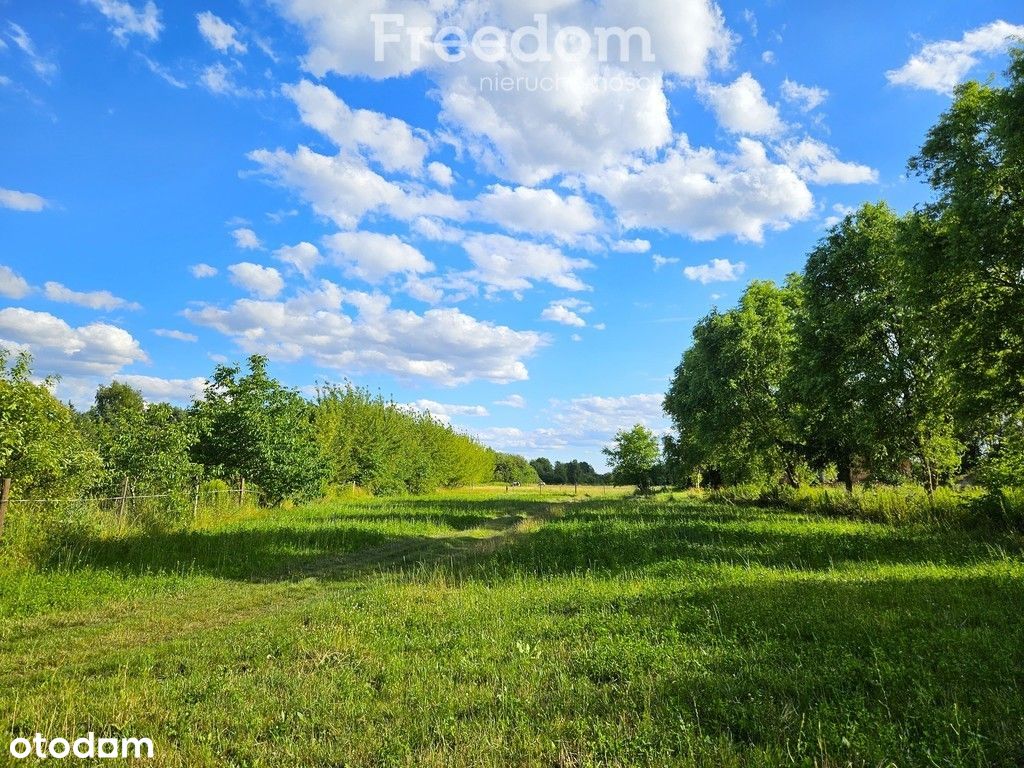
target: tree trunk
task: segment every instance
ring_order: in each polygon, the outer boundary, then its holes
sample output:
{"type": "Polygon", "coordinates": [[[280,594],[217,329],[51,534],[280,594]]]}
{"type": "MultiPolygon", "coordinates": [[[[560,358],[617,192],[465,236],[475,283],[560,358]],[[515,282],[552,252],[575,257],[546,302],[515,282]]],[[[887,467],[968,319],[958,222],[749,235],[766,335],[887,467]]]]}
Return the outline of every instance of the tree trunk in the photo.
{"type": "Polygon", "coordinates": [[[845,488],[847,493],[852,494],[854,489],[854,478],[853,461],[851,457],[847,457],[842,463],[841,467],[845,488]]]}

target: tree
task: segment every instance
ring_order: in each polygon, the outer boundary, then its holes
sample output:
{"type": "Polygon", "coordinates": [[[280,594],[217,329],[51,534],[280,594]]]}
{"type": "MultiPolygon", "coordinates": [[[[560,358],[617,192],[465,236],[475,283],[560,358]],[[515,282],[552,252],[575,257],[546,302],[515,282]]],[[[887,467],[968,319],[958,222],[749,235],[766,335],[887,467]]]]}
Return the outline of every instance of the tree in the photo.
{"type": "Polygon", "coordinates": [[[882,480],[895,478],[917,463],[928,487],[933,489],[941,473],[948,473],[957,462],[958,452],[945,400],[948,389],[936,361],[936,340],[928,328],[928,319],[907,293],[904,264],[910,226],[884,204],[866,205],[835,227],[810,255],[805,269],[803,309],[798,316],[799,351],[792,384],[799,400],[810,460],[819,469],[834,463],[849,491],[853,487],[855,466],[863,468],[882,480]]]}
{"type": "Polygon", "coordinates": [[[43,494],[55,496],[76,495],[90,486],[101,473],[101,460],[97,453],[89,447],[76,425],[73,411],[55,398],[48,388],[56,382],[51,378],[39,385],[31,381],[31,358],[23,352],[10,364],[9,352],[0,347],[0,478],[11,478],[17,495],[43,494]]]}
{"type": "Polygon", "coordinates": [[[121,491],[122,483],[128,482],[136,494],[176,494],[182,500],[202,469],[191,460],[190,453],[196,441],[195,425],[186,412],[165,403],[146,405],[140,392],[123,383],[115,382],[97,389],[93,408],[86,414],[86,421],[90,426],[104,463],[107,478],[105,491],[112,495],[121,491]]]}
{"type": "Polygon", "coordinates": [[[679,437],[670,443],[672,470],[682,475],[678,480],[711,470],[733,483],[771,479],[783,476],[791,486],[797,484],[797,469],[803,449],[793,415],[794,407],[787,389],[796,345],[795,318],[802,300],[799,277],[792,276],[783,288],[766,281],[751,282],[736,308],[725,313],[713,312],[695,327],[693,346],[685,354],[664,401],[664,409],[673,421],[679,437]]]}
{"type": "Polygon", "coordinates": [[[541,481],[534,467],[522,457],[515,454],[497,453],[495,459],[494,480],[510,485],[517,484],[536,484],[541,481]]]}
{"type": "Polygon", "coordinates": [[[928,226],[921,228],[921,246],[913,252],[911,277],[920,302],[926,306],[943,338],[942,360],[954,379],[957,409],[961,416],[983,430],[997,428],[1017,411],[1024,400],[1024,289],[1024,134],[1024,48],[1012,49],[1006,87],[969,82],[957,87],[954,103],[929,132],[920,153],[909,162],[911,171],[928,180],[938,197],[921,211],[928,226]]]}
{"type": "Polygon", "coordinates": [[[313,407],[296,391],[286,388],[267,374],[267,358],[256,355],[249,358],[249,373],[243,376],[238,366],[218,366],[205,388],[204,398],[193,406],[193,413],[197,421],[199,439],[194,452],[196,459],[216,476],[226,479],[242,478],[256,482],[264,501],[275,505],[287,498],[305,499],[320,493],[327,466],[316,439],[313,422],[313,407]]]}
{"type": "Polygon", "coordinates": [[[616,434],[613,447],[603,449],[603,453],[610,459],[616,484],[636,485],[640,493],[647,493],[651,490],[652,473],[659,460],[659,448],[657,439],[653,433],[642,425],[638,424],[630,430],[623,430],[616,434]]]}

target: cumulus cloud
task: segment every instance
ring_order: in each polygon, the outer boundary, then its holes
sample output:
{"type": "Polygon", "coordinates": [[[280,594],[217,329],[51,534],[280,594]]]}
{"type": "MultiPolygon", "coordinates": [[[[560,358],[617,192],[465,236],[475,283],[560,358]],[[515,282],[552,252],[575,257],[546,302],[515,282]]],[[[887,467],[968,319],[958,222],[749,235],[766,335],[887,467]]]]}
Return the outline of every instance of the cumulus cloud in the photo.
{"type": "Polygon", "coordinates": [[[189,268],[192,275],[198,279],[205,279],[214,277],[218,274],[218,270],[214,267],[208,264],[200,263],[199,264],[193,265],[189,268]]]}
{"type": "Polygon", "coordinates": [[[707,148],[690,148],[685,136],[681,136],[675,145],[660,158],[647,163],[638,162],[613,169],[587,181],[588,187],[604,196],[614,207],[623,225],[631,229],[648,227],[686,235],[698,241],[712,240],[724,235],[734,235],[744,241],[762,242],[765,229],[783,230],[793,222],[807,218],[813,211],[813,196],[802,179],[789,166],[771,162],[762,143],[741,137],[735,155],[726,155],[707,148]]]}
{"type": "Polygon", "coordinates": [[[799,141],[788,141],[779,146],[779,152],[787,164],[805,181],[823,185],[876,183],[878,179],[878,172],[866,165],[840,161],[835,154],[835,150],[822,142],[809,138],[805,138],[799,141]]]}
{"type": "Polygon", "coordinates": [[[621,253],[646,253],[650,251],[652,245],[649,241],[641,239],[635,239],[633,240],[621,240],[614,242],[611,246],[612,250],[621,253]]]}
{"type": "Polygon", "coordinates": [[[782,82],[781,91],[783,97],[786,101],[795,104],[802,112],[810,112],[825,102],[830,94],[826,89],[814,86],[805,86],[787,78],[782,82]]]}
{"type": "Polygon", "coordinates": [[[779,115],[777,107],[769,103],[765,97],[762,85],[749,73],[744,73],[730,85],[707,84],[701,90],[702,95],[711,106],[720,125],[731,133],[755,136],[771,136],[779,134],[785,127],[779,115]]]}
{"type": "Polygon", "coordinates": [[[959,41],[949,40],[927,43],[902,66],[886,73],[887,79],[891,84],[951,95],[957,85],[964,81],[970,72],[980,62],[980,57],[997,55],[1007,50],[1014,40],[1024,39],[1024,25],[1015,25],[999,20],[966,32],[959,41]]]}
{"type": "Polygon", "coordinates": [[[673,257],[665,257],[656,254],[652,258],[653,264],[656,271],[667,265],[675,264],[679,262],[679,258],[673,257]]]}
{"type": "Polygon", "coordinates": [[[261,250],[263,245],[256,233],[252,229],[246,228],[237,228],[232,231],[232,235],[238,248],[245,250],[261,250]]]}
{"type": "Polygon", "coordinates": [[[428,147],[426,140],[404,121],[365,109],[352,109],[328,87],[303,80],[297,84],[284,86],[281,91],[296,104],[303,122],[330,139],[339,149],[362,153],[379,164],[386,170],[417,174],[422,170],[428,147]]]}
{"type": "Polygon", "coordinates": [[[200,75],[199,83],[210,92],[217,95],[241,98],[262,98],[265,94],[261,89],[255,89],[240,85],[236,82],[232,72],[224,63],[218,62],[205,68],[200,75]]]}
{"type": "Polygon", "coordinates": [[[474,212],[479,218],[496,223],[508,231],[551,236],[566,243],[574,243],[582,236],[596,231],[600,225],[593,209],[581,196],[573,195],[564,198],[553,190],[522,187],[512,188],[498,184],[491,187],[477,199],[474,212]]]}
{"type": "Polygon", "coordinates": [[[407,409],[417,412],[426,412],[439,421],[446,423],[457,417],[488,417],[489,413],[486,407],[479,405],[465,405],[440,403],[429,399],[421,399],[404,405],[407,409]]]}
{"type": "Polygon", "coordinates": [[[446,188],[450,187],[454,182],[454,175],[452,169],[448,166],[440,162],[434,162],[430,163],[427,167],[428,174],[433,181],[440,186],[446,188]]]}
{"type": "Polygon", "coordinates": [[[141,305],[116,296],[107,290],[84,292],[75,291],[58,282],[49,281],[44,284],[44,294],[46,298],[54,302],[74,304],[96,310],[112,311],[117,309],[136,310],[141,309],[141,305]]]}
{"type": "Polygon", "coordinates": [[[275,250],[273,254],[276,259],[290,266],[304,276],[309,277],[322,260],[321,254],[316,246],[308,242],[301,242],[293,246],[285,246],[275,250]]]}
{"type": "Polygon", "coordinates": [[[141,392],[145,401],[149,403],[160,402],[168,402],[179,405],[187,405],[193,401],[201,398],[204,392],[206,381],[200,377],[185,379],[169,379],[151,376],[128,374],[118,374],[113,378],[130,386],[141,392]]]}
{"type": "Polygon", "coordinates": [[[22,277],[13,271],[11,268],[4,265],[0,265],[0,296],[13,299],[21,299],[28,295],[32,290],[30,284],[22,277]]]}
{"type": "Polygon", "coordinates": [[[156,42],[164,26],[160,19],[160,12],[155,3],[149,0],[139,8],[124,0],[85,0],[108,19],[112,33],[121,43],[125,43],[129,37],[137,35],[156,42]]]}
{"type": "Polygon", "coordinates": [[[584,328],[588,324],[581,315],[591,312],[592,308],[589,304],[578,299],[563,299],[551,302],[542,312],[541,319],[572,327],[584,328]]]}
{"type": "Polygon", "coordinates": [[[212,328],[233,339],[244,352],[268,354],[274,361],[293,362],[305,359],[323,367],[346,372],[385,372],[405,378],[426,379],[442,385],[455,385],[477,380],[506,383],[528,379],[525,361],[546,342],[537,332],[521,331],[479,320],[452,308],[432,309],[422,314],[391,308],[388,296],[346,290],[329,281],[321,281],[318,288],[279,302],[242,299],[227,307],[208,305],[186,309],[185,316],[197,325],[212,328]]]}
{"type": "Polygon", "coordinates": [[[238,39],[238,30],[233,26],[209,11],[196,14],[198,29],[201,35],[210,46],[223,53],[233,52],[243,54],[247,52],[247,46],[238,39]]]}
{"type": "Polygon", "coordinates": [[[717,282],[729,282],[739,280],[747,267],[743,262],[733,263],[726,259],[714,259],[707,264],[687,267],[682,270],[686,278],[693,281],[697,281],[705,285],[717,282]]]}
{"type": "Polygon", "coordinates": [[[277,269],[246,262],[229,265],[228,270],[232,283],[258,297],[267,299],[276,297],[283,290],[285,283],[277,269]]]}
{"type": "Polygon", "coordinates": [[[94,376],[108,379],[131,363],[147,361],[147,357],[136,339],[123,329],[106,323],[93,323],[75,328],[52,314],[19,308],[0,309],[0,345],[15,350],[27,350],[33,355],[35,370],[41,374],[53,373],[72,376],[94,376]]]}
{"type": "Polygon", "coordinates": [[[378,212],[407,222],[423,216],[451,219],[465,218],[464,204],[443,193],[427,191],[388,180],[367,166],[363,158],[344,154],[325,156],[301,145],[293,154],[281,149],[253,151],[249,156],[269,179],[294,191],[314,208],[316,212],[331,219],[342,229],[354,229],[368,213],[378,212]]]}
{"type": "Polygon", "coordinates": [[[379,283],[389,276],[395,274],[417,274],[428,273],[434,270],[434,265],[428,261],[420,251],[404,242],[396,236],[362,231],[330,235],[323,241],[337,264],[345,266],[347,273],[371,283],[379,283]]]}
{"type": "Polygon", "coordinates": [[[559,249],[543,244],[514,239],[503,235],[489,234],[472,234],[462,244],[474,265],[469,276],[480,281],[490,290],[522,291],[528,289],[536,282],[545,282],[557,287],[572,291],[589,290],[588,286],[577,276],[576,271],[592,268],[593,264],[587,260],[567,256],[559,249]]]}
{"type": "Polygon", "coordinates": [[[32,193],[0,188],[0,206],[17,211],[26,212],[39,212],[48,206],[47,200],[39,195],[32,193]]]}

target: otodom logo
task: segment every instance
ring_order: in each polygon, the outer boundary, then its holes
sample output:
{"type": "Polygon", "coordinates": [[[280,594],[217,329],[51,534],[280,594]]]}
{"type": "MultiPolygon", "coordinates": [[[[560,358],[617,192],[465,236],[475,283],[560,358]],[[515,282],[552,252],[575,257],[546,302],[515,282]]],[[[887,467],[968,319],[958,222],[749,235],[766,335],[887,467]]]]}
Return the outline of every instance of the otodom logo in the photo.
{"type": "Polygon", "coordinates": [[[71,757],[82,759],[99,759],[154,758],[154,748],[152,740],[148,738],[131,738],[97,737],[92,731],[84,736],[73,740],[62,738],[49,739],[37,732],[32,739],[21,737],[11,740],[9,748],[10,755],[16,759],[26,759],[33,756],[42,759],[50,758],[61,759],[71,757]]]}

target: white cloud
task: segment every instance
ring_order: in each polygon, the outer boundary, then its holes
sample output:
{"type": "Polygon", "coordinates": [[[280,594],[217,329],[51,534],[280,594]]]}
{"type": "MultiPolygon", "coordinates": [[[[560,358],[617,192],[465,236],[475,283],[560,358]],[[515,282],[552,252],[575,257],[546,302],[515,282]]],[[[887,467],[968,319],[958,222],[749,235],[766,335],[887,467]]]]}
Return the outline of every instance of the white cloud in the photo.
{"type": "Polygon", "coordinates": [[[118,297],[106,290],[86,292],[74,291],[57,282],[49,281],[44,284],[44,294],[47,299],[56,302],[73,304],[96,310],[112,311],[119,309],[123,309],[135,311],[141,309],[141,305],[118,297]]]}
{"type": "Polygon", "coordinates": [[[218,62],[205,68],[202,72],[199,79],[200,84],[213,94],[243,98],[261,98],[266,94],[261,90],[239,85],[235,80],[231,70],[222,63],[218,62]]]}
{"type": "Polygon", "coordinates": [[[155,3],[149,0],[139,9],[124,0],[85,0],[106,17],[111,24],[111,31],[120,42],[125,43],[130,36],[137,35],[156,41],[159,37],[163,27],[160,17],[160,12],[155,3]]]}
{"type": "Polygon", "coordinates": [[[456,227],[451,226],[440,220],[428,217],[418,217],[411,225],[412,231],[421,237],[434,242],[459,243],[463,241],[467,235],[464,231],[456,227]]]}
{"type": "Polygon", "coordinates": [[[22,192],[10,189],[0,188],[0,206],[18,211],[27,212],[39,212],[48,206],[48,201],[42,197],[34,193],[22,192]]]}
{"type": "Polygon", "coordinates": [[[946,40],[926,44],[901,67],[887,72],[886,77],[891,84],[905,86],[950,95],[978,63],[980,56],[992,56],[1002,53],[1017,39],[1024,39],[1024,25],[1015,25],[1000,20],[966,32],[960,41],[946,40]]]}
{"type": "Polygon", "coordinates": [[[434,161],[430,163],[427,167],[428,174],[433,181],[441,187],[448,188],[454,183],[454,175],[452,169],[448,166],[442,163],[434,161]]]}
{"type": "Polygon", "coordinates": [[[436,419],[445,423],[450,422],[453,417],[488,417],[490,412],[482,405],[464,405],[440,403],[429,399],[422,399],[406,404],[407,409],[418,412],[426,412],[436,419]]]}
{"type": "Polygon", "coordinates": [[[124,367],[147,359],[138,342],[126,330],[104,323],[93,323],[76,328],[70,326],[63,320],[48,313],[32,311],[21,308],[0,309],[0,345],[15,350],[27,350],[33,354],[35,372],[41,375],[52,374],[94,376],[108,379],[124,367]]]}
{"type": "Polygon", "coordinates": [[[174,88],[181,89],[187,89],[188,85],[184,82],[173,75],[167,68],[140,52],[137,52],[138,57],[143,61],[151,72],[159,77],[174,88]]]}
{"type": "Polygon", "coordinates": [[[213,266],[203,263],[190,266],[190,271],[195,278],[200,279],[212,278],[218,274],[218,270],[213,266]]]}
{"type": "Polygon", "coordinates": [[[213,328],[230,337],[247,353],[266,353],[276,361],[293,362],[307,358],[320,366],[346,372],[384,372],[407,378],[420,378],[451,386],[481,379],[501,383],[526,380],[529,376],[524,361],[546,342],[543,336],[535,332],[514,330],[475,319],[454,308],[432,309],[422,314],[392,308],[387,296],[345,290],[328,281],[322,281],[317,290],[302,292],[287,301],[273,302],[242,299],[225,308],[208,305],[185,310],[185,316],[198,325],[213,328]],[[342,310],[347,306],[355,309],[354,316],[342,310]]]}
{"type": "Polygon", "coordinates": [[[244,250],[263,250],[263,245],[256,233],[252,229],[246,228],[237,228],[232,231],[232,235],[238,248],[244,250]]]}
{"type": "Polygon", "coordinates": [[[13,271],[11,268],[4,265],[0,265],[0,296],[13,299],[21,299],[28,295],[32,290],[30,284],[22,277],[13,271]]]}
{"type": "Polygon", "coordinates": [[[652,245],[649,241],[641,239],[635,239],[633,240],[621,240],[614,242],[611,246],[612,250],[621,253],[646,253],[650,251],[652,245]]]}
{"type": "Polygon", "coordinates": [[[296,152],[258,150],[250,153],[249,158],[258,164],[270,179],[294,191],[310,204],[317,213],[330,218],[342,229],[353,229],[370,212],[381,212],[399,220],[410,221],[422,216],[458,219],[465,217],[464,204],[447,194],[425,191],[415,186],[405,186],[386,179],[368,167],[363,159],[342,153],[335,156],[321,155],[301,145],[296,152]]]}
{"type": "Polygon", "coordinates": [[[230,265],[228,270],[232,283],[258,297],[268,299],[276,297],[283,290],[285,283],[279,272],[275,268],[262,266],[247,262],[230,265]]]}
{"type": "Polygon", "coordinates": [[[809,138],[798,141],[788,141],[779,146],[779,152],[787,164],[805,181],[820,185],[878,183],[878,172],[866,165],[841,161],[836,157],[835,150],[822,142],[809,138]]]}
{"type": "Polygon", "coordinates": [[[247,53],[247,46],[237,38],[238,30],[233,26],[209,11],[196,14],[198,30],[207,43],[217,50],[223,53],[234,52],[241,54],[247,53]]]}
{"type": "Polygon", "coordinates": [[[404,242],[396,236],[362,231],[341,233],[326,237],[324,243],[338,264],[344,266],[349,274],[372,283],[379,283],[391,274],[417,274],[428,273],[434,270],[434,265],[428,261],[420,251],[404,242]]]}
{"type": "Polygon", "coordinates": [[[518,409],[524,409],[527,407],[527,403],[524,397],[518,394],[512,394],[505,398],[495,401],[495,405],[518,409]]]}
{"type": "Polygon", "coordinates": [[[563,301],[553,301],[548,307],[544,309],[541,315],[541,319],[572,327],[586,327],[586,321],[563,301]]]}
{"type": "Polygon", "coordinates": [[[763,144],[746,138],[739,139],[736,155],[724,155],[707,148],[692,149],[684,136],[680,136],[676,144],[658,160],[622,166],[587,180],[588,188],[601,194],[614,206],[623,225],[628,228],[654,228],[687,235],[698,241],[712,240],[724,235],[734,235],[743,241],[762,242],[765,229],[784,230],[793,222],[804,219],[813,212],[813,197],[806,185],[788,166],[770,162],[763,144]]]}
{"type": "Polygon", "coordinates": [[[118,374],[114,378],[140,391],[146,403],[167,402],[179,405],[187,405],[194,400],[201,398],[204,392],[206,383],[205,379],[198,377],[187,379],[168,379],[150,376],[127,374],[118,374]]]}
{"type": "Polygon", "coordinates": [[[475,267],[470,276],[481,281],[491,290],[521,291],[530,288],[534,281],[546,282],[557,287],[573,291],[587,290],[588,286],[576,275],[576,271],[590,268],[594,265],[588,260],[568,257],[558,249],[548,245],[518,240],[503,235],[485,234],[475,234],[468,237],[463,245],[475,267]]]}
{"type": "Polygon", "coordinates": [[[46,82],[50,82],[57,73],[58,69],[57,64],[40,54],[37,50],[31,37],[20,25],[9,21],[6,35],[28,59],[30,65],[35,73],[46,82]]]}
{"type": "Polygon", "coordinates": [[[574,243],[583,235],[596,231],[600,226],[593,209],[582,197],[575,195],[563,197],[551,189],[534,189],[523,186],[512,188],[498,184],[492,186],[475,201],[474,212],[478,217],[498,224],[509,231],[551,236],[564,242],[574,243]]]}
{"type": "Polygon", "coordinates": [[[329,138],[342,150],[362,152],[389,171],[402,171],[417,175],[421,170],[428,151],[427,143],[404,121],[365,109],[352,109],[329,88],[304,80],[297,84],[283,86],[281,91],[297,105],[303,122],[329,138]]]}
{"type": "Polygon", "coordinates": [[[652,258],[653,264],[656,271],[665,266],[678,263],[680,258],[670,257],[665,257],[656,254],[652,258]]]}
{"type": "Polygon", "coordinates": [[[784,99],[788,102],[796,104],[799,109],[804,112],[810,112],[822,104],[828,98],[829,93],[826,89],[815,86],[805,86],[787,78],[782,82],[781,92],[784,99]]]}
{"type": "Polygon", "coordinates": [[[198,337],[193,334],[188,333],[177,330],[161,329],[154,329],[153,333],[157,336],[188,343],[193,343],[198,342],[198,337]]]}
{"type": "Polygon", "coordinates": [[[779,115],[777,107],[767,102],[761,84],[749,72],[743,74],[730,85],[707,84],[701,88],[701,93],[714,110],[718,123],[731,133],[759,136],[773,136],[779,134],[785,127],[779,115]]]}
{"type": "Polygon", "coordinates": [[[726,259],[713,259],[710,263],[697,266],[687,266],[683,271],[686,278],[693,281],[697,281],[705,285],[717,282],[729,282],[739,280],[747,267],[743,262],[733,263],[726,259]]]}
{"type": "Polygon", "coordinates": [[[278,249],[273,254],[276,259],[292,267],[305,277],[309,277],[322,260],[321,255],[316,246],[308,242],[301,242],[293,246],[285,246],[278,249]]]}
{"type": "Polygon", "coordinates": [[[761,58],[762,62],[768,65],[773,65],[776,61],[776,54],[772,50],[767,50],[762,53],[761,58]]]}
{"type": "Polygon", "coordinates": [[[830,229],[843,221],[848,216],[856,212],[856,208],[840,204],[834,204],[832,207],[833,215],[828,216],[824,221],[823,225],[826,229],[830,229]]]}

